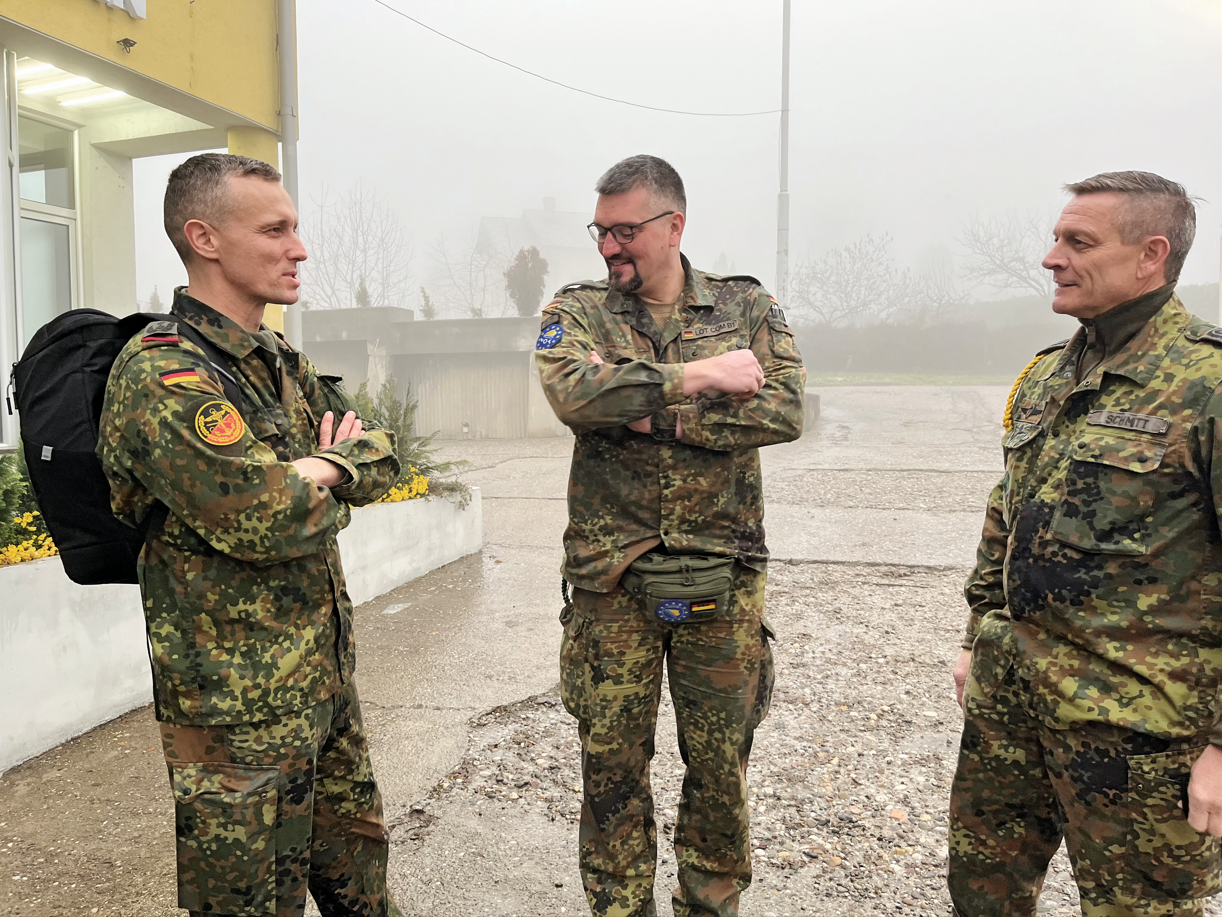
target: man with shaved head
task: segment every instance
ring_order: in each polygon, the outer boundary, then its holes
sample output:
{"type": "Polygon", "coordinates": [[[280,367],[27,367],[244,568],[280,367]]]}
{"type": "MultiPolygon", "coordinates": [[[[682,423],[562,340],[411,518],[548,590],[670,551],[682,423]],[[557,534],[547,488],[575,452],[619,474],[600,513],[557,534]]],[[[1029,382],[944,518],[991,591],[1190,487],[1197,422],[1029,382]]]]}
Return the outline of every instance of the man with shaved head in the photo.
{"type": "Polygon", "coordinates": [[[308,359],[261,323],[266,303],[296,303],[299,265],[307,256],[297,232],[297,213],[273,166],[246,157],[209,153],[189,159],[172,173],[165,196],[165,228],[186,266],[190,285],[176,290],[170,319],[151,323],[129,343],[113,364],[97,447],[111,485],[114,513],[132,526],[149,525],[138,568],[153,670],[155,707],[175,801],[179,905],[192,915],[301,917],[309,890],[324,917],[399,915],[386,885],[388,837],[353,678],[355,663],[352,614],[336,539],[354,507],[374,501],[392,487],[399,472],[392,433],[365,429],[337,381],[318,376],[308,359]]]}
{"type": "Polygon", "coordinates": [[[990,497],[976,566],[965,587],[971,615],[954,677],[965,720],[951,800],[949,887],[958,917],[1034,916],[1049,861],[1064,838],[1086,917],[1198,915],[1222,885],[1222,534],[1222,329],[1189,314],[1173,291],[1196,231],[1194,204],[1180,185],[1148,172],[1107,172],[1065,187],[1073,195],[1056,222],[1053,245],[1043,262],[1057,284],[1051,308],[1081,321],[1073,338],[1037,353],[1012,390],[1004,418],[1005,475],[990,497]]]}

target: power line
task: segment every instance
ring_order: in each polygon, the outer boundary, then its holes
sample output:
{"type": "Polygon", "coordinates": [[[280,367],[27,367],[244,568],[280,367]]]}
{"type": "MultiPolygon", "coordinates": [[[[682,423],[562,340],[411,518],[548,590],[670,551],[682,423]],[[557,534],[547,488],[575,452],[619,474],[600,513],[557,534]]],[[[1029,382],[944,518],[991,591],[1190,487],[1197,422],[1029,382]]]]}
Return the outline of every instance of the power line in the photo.
{"type": "Polygon", "coordinates": [[[700,112],[662,108],[633,102],[604,95],[567,84],[527,69],[478,49],[434,28],[381,0],[372,0],[378,5],[453,43],[493,61],[530,76],[565,89],[610,102],[647,110],[688,116],[711,117],[750,117],[780,113],[781,109],[749,112],[700,112]]]}

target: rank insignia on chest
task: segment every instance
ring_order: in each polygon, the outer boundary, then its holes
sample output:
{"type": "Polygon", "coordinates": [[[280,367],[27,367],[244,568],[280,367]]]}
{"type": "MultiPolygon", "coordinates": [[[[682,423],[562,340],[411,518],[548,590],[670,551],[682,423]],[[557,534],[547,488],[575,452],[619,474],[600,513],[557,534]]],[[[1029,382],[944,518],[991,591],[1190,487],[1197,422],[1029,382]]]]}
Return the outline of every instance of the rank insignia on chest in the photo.
{"type": "Polygon", "coordinates": [[[561,324],[555,323],[544,328],[537,339],[536,346],[536,350],[549,350],[555,347],[562,339],[564,335],[564,330],[561,324]]]}
{"type": "Polygon", "coordinates": [[[200,377],[197,371],[188,369],[186,370],[173,370],[160,373],[159,376],[162,382],[167,385],[174,385],[200,381],[200,377]]]}
{"type": "Polygon", "coordinates": [[[662,621],[668,623],[678,623],[686,620],[691,614],[692,606],[687,602],[681,599],[668,599],[658,604],[655,614],[662,621]]]}
{"type": "Polygon", "coordinates": [[[1027,403],[1016,408],[1014,416],[1016,420],[1029,423],[1038,423],[1042,417],[1044,409],[1044,405],[1040,404],[1027,403]]]}
{"type": "Polygon", "coordinates": [[[212,445],[219,446],[229,445],[238,441],[245,431],[244,422],[236,410],[226,402],[217,400],[205,403],[197,412],[195,420],[195,428],[201,439],[212,445]]]}

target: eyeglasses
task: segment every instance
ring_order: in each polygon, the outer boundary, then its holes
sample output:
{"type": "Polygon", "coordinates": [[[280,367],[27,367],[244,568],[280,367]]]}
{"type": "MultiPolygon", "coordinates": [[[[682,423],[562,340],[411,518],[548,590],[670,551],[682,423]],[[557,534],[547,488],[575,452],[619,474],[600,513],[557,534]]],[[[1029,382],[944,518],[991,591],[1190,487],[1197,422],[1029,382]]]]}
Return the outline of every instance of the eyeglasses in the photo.
{"type": "Polygon", "coordinates": [[[604,227],[594,222],[588,224],[587,229],[593,240],[601,246],[609,234],[619,245],[626,245],[632,242],[637,231],[643,226],[665,216],[673,215],[676,211],[667,211],[649,219],[635,224],[619,224],[609,227],[604,227]]]}

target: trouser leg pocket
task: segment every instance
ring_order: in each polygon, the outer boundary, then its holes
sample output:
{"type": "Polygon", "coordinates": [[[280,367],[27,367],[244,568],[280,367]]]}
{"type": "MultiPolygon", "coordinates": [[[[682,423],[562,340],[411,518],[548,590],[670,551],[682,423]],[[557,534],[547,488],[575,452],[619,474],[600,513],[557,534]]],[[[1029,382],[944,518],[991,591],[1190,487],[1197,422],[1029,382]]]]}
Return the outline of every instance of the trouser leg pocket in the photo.
{"type": "Polygon", "coordinates": [[[1128,794],[1132,818],[1128,839],[1128,860],[1134,872],[1137,896],[1154,899],[1193,900],[1209,897],[1222,891],[1222,843],[1212,835],[1199,833],[1189,825],[1183,809],[1179,805],[1193,765],[1202,748],[1192,748],[1179,751],[1128,757],[1128,794]]]}
{"type": "Polygon", "coordinates": [[[276,912],[276,831],[279,767],[247,766],[212,762],[175,764],[170,767],[175,802],[179,908],[242,917],[263,917],[276,912]]]}

